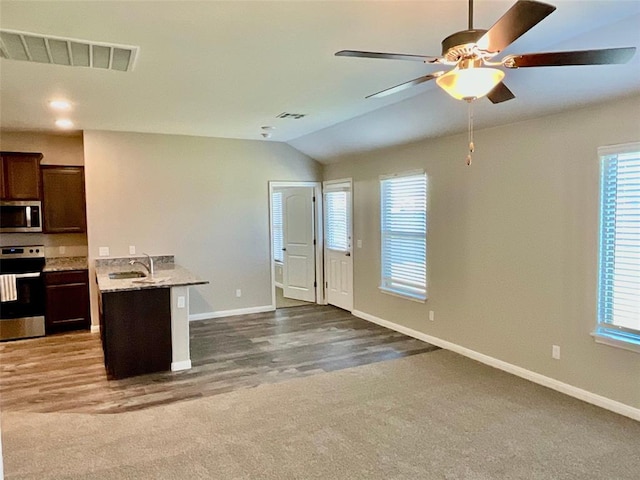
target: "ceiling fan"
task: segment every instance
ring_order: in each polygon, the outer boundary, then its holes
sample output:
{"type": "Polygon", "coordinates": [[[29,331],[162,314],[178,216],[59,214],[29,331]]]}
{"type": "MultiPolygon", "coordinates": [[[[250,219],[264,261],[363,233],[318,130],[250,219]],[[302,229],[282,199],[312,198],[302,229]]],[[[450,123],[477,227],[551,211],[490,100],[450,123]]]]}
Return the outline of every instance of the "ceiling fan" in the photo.
{"type": "Polygon", "coordinates": [[[486,96],[494,104],[513,99],[515,95],[502,81],[505,75],[504,71],[495,67],[516,68],[578,65],[622,64],[630,60],[636,51],[635,47],[614,48],[594,50],[570,51],[508,55],[500,60],[493,59],[513,42],[540,22],[555,10],[555,6],[532,0],[518,0],[489,30],[473,29],[473,0],[469,0],[468,19],[468,29],[451,34],[442,41],[442,56],[430,56],[348,50],[336,51],[335,56],[421,61],[426,64],[453,66],[449,71],[437,71],[367,96],[366,98],[386,96],[434,79],[440,87],[456,99],[470,101],[486,96]]]}

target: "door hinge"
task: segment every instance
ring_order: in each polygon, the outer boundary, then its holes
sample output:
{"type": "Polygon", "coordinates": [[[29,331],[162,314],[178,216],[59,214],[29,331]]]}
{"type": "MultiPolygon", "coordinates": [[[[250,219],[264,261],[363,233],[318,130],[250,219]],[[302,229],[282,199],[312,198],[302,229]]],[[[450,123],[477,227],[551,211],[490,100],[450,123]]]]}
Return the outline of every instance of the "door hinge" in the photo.
{"type": "Polygon", "coordinates": [[[311,201],[316,202],[316,198],[314,195],[312,198],[313,200],[311,201]]]}
{"type": "Polygon", "coordinates": [[[314,281],[314,287],[317,287],[317,283],[318,282],[314,281]]]}
{"type": "Polygon", "coordinates": [[[316,239],[313,240],[313,245],[316,245],[316,239]]]}

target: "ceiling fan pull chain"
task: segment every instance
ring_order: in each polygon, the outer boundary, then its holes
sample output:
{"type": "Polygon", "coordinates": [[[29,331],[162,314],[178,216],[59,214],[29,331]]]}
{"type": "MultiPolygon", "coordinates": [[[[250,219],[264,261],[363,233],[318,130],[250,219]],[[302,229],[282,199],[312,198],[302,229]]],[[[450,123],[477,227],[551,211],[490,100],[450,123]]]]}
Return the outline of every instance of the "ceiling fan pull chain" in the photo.
{"type": "Polygon", "coordinates": [[[475,148],[473,138],[473,99],[467,100],[468,104],[468,130],[469,148],[469,152],[467,156],[467,165],[471,165],[472,161],[472,155],[475,148]]]}

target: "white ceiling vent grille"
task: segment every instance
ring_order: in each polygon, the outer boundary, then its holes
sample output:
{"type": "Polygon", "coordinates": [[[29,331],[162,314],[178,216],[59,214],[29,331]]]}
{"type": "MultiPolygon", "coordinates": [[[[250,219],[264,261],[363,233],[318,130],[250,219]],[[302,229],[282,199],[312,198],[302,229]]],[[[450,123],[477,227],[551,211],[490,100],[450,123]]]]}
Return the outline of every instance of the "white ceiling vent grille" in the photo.
{"type": "Polygon", "coordinates": [[[287,118],[296,119],[301,119],[306,116],[306,114],[292,113],[284,112],[280,114],[275,118],[289,119],[287,118]]]}
{"type": "Polygon", "coordinates": [[[68,66],[97,68],[120,71],[131,71],[134,66],[139,47],[95,42],[84,40],[47,36],[32,33],[1,29],[0,34],[0,58],[68,66]]]}

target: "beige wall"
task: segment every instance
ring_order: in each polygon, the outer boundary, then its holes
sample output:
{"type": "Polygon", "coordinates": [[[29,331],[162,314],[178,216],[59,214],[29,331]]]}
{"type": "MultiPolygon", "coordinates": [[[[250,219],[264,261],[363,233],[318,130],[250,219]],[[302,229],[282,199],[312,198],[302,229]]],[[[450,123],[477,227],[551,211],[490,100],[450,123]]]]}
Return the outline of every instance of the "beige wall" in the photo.
{"type": "Polygon", "coordinates": [[[161,254],[174,254],[177,262],[211,284],[190,289],[190,312],[196,314],[270,305],[272,301],[269,234],[269,181],[318,181],[322,175],[319,164],[284,143],[183,136],[89,131],[84,134],[89,254],[91,263],[98,255],[100,246],[109,246],[111,256],[127,256],[129,245],[135,246],[138,253],[161,254]],[[235,289],[242,289],[242,298],[235,297],[235,289]]]}
{"type": "Polygon", "coordinates": [[[423,142],[351,158],[325,168],[324,180],[354,177],[354,234],[364,245],[354,252],[354,291],[355,309],[450,342],[640,409],[640,354],[594,343],[590,333],[595,325],[598,243],[599,164],[596,151],[599,146],[640,140],[640,97],[633,98],[606,105],[475,132],[476,151],[472,167],[465,166],[466,134],[423,142]],[[423,304],[383,294],[378,289],[380,272],[379,175],[425,168],[429,179],[428,236],[428,302],[423,304]],[[561,361],[551,359],[552,343],[561,346],[561,361]],[[435,311],[435,322],[428,321],[428,310],[435,311]]]}
{"type": "Polygon", "coordinates": [[[18,132],[2,131],[0,134],[0,151],[38,152],[44,154],[41,164],[58,165],[84,165],[83,139],[81,134],[67,135],[59,135],[36,132],[18,132]]]}

